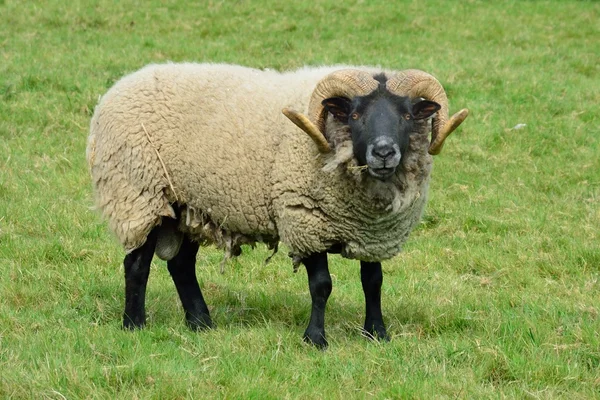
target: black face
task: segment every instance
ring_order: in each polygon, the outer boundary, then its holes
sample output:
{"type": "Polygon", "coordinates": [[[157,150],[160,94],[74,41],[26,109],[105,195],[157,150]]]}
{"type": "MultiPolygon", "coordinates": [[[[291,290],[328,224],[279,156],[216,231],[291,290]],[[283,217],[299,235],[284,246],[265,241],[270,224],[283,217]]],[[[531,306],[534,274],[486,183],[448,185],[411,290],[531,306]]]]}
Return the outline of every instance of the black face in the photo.
{"type": "Polygon", "coordinates": [[[410,134],[415,130],[413,121],[428,118],[440,109],[440,105],[433,101],[419,100],[412,104],[409,98],[391,94],[382,84],[379,89],[368,95],[351,99],[340,97],[334,97],[323,100],[322,104],[337,120],[350,126],[355,157],[361,165],[366,165],[370,174],[377,179],[384,180],[392,176],[395,172],[408,148],[410,134]]]}

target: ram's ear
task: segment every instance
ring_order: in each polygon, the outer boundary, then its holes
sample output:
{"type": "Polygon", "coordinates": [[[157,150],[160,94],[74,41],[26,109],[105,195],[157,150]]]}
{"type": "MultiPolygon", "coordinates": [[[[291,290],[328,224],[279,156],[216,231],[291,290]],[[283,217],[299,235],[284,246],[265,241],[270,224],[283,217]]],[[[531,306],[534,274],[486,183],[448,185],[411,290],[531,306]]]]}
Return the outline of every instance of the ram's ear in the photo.
{"type": "Polygon", "coordinates": [[[346,124],[348,121],[350,111],[351,102],[348,98],[342,97],[333,97],[325,99],[321,103],[326,111],[331,113],[335,119],[346,124]]]}
{"type": "Polygon", "coordinates": [[[431,116],[438,111],[441,107],[439,104],[433,101],[426,100],[422,100],[417,102],[413,104],[412,114],[413,114],[415,120],[425,119],[431,116]]]}

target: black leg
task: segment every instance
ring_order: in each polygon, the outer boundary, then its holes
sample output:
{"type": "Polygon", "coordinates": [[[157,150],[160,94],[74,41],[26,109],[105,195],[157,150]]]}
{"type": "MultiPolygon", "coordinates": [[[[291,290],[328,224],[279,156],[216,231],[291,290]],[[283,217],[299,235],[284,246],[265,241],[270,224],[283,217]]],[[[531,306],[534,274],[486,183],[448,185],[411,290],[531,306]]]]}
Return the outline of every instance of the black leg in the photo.
{"type": "Polygon", "coordinates": [[[366,314],[364,328],[365,333],[371,338],[376,338],[382,340],[389,340],[383,320],[381,308],[381,288],[383,280],[383,274],[380,262],[365,262],[361,261],[361,280],[365,296],[366,310],[366,314]]]}
{"type": "Polygon", "coordinates": [[[326,303],[332,290],[332,283],[330,274],[328,269],[327,252],[313,254],[301,261],[306,267],[308,275],[309,288],[312,301],[312,307],[310,321],[308,326],[304,334],[304,340],[315,345],[320,348],[325,348],[327,344],[324,327],[324,323],[326,303]]]}
{"type": "Polygon", "coordinates": [[[196,277],[195,267],[196,261],[196,256],[199,248],[199,244],[189,239],[186,235],[183,239],[180,249],[177,255],[168,262],[168,269],[174,282],[183,306],[185,313],[186,321],[189,327],[194,330],[203,329],[212,327],[212,323],[207,305],[204,299],[196,277]]]}
{"type": "Polygon", "coordinates": [[[127,329],[132,329],[144,327],[145,322],[145,297],[151,262],[153,257],[156,244],[156,230],[153,230],[148,236],[145,243],[139,248],[126,255],[124,260],[125,280],[125,308],[123,318],[123,327],[127,329]]]}

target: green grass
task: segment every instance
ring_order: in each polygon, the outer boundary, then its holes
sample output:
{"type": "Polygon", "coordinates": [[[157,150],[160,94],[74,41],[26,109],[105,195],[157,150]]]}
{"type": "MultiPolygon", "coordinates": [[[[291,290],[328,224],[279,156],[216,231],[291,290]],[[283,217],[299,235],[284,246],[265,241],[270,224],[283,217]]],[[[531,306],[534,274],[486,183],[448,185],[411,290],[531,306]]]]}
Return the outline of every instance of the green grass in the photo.
{"type": "Polygon", "coordinates": [[[386,1],[235,2],[131,1],[32,1],[0,0],[0,349],[0,398],[314,398],[318,395],[334,398],[600,398],[600,39],[600,3],[593,1],[406,1],[395,5],[386,1]],[[283,250],[266,266],[262,265],[269,252],[262,246],[227,265],[224,276],[219,273],[220,252],[207,248],[199,255],[198,274],[218,330],[194,334],[186,328],[175,290],[162,261],[153,263],[147,298],[148,326],[144,331],[124,332],[120,328],[123,303],[122,250],[92,207],[91,186],[84,156],[89,119],[98,98],[120,77],[148,63],[170,61],[227,62],[286,70],[306,64],[376,64],[393,68],[419,68],[437,75],[447,89],[453,111],[469,106],[472,114],[436,159],[430,201],[423,220],[399,256],[384,264],[383,312],[393,341],[382,345],[360,337],[364,306],[357,264],[337,257],[331,257],[334,291],[328,306],[327,323],[330,347],[325,353],[305,345],[300,337],[308,321],[310,304],[305,271],[295,274],[283,250]]]}

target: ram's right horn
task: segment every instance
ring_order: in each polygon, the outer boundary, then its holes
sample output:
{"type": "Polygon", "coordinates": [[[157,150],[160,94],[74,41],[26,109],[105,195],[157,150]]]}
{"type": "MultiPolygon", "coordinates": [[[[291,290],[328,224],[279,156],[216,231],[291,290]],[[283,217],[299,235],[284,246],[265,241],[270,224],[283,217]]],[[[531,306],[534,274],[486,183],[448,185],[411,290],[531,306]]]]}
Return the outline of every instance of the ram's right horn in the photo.
{"type": "Polygon", "coordinates": [[[309,104],[307,116],[288,108],[283,109],[283,114],[311,137],[316,144],[321,153],[327,153],[331,151],[331,147],[327,141],[325,129],[325,122],[327,113],[322,104],[323,100],[333,97],[345,97],[350,99],[356,96],[363,96],[369,94],[378,87],[378,83],[370,73],[364,71],[352,69],[343,69],[331,73],[320,80],[313,91],[309,104]]]}
{"type": "Polygon", "coordinates": [[[284,108],[281,112],[297,126],[309,135],[309,136],[315,143],[320,153],[327,153],[331,152],[331,148],[329,144],[324,136],[314,124],[304,115],[296,111],[289,108],[284,108]]]}
{"type": "Polygon", "coordinates": [[[324,135],[325,133],[325,124],[327,113],[322,103],[326,99],[333,97],[344,97],[350,99],[359,96],[365,96],[377,89],[379,82],[375,80],[371,73],[355,69],[344,69],[330,73],[320,80],[313,91],[311,98],[309,102],[308,113],[309,118],[324,135]]]}

